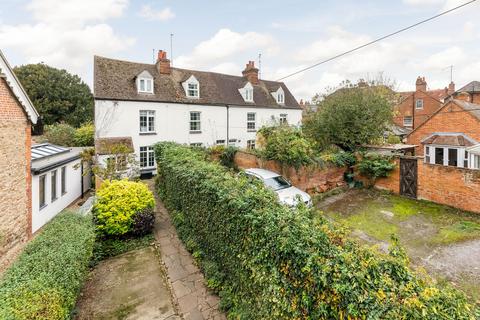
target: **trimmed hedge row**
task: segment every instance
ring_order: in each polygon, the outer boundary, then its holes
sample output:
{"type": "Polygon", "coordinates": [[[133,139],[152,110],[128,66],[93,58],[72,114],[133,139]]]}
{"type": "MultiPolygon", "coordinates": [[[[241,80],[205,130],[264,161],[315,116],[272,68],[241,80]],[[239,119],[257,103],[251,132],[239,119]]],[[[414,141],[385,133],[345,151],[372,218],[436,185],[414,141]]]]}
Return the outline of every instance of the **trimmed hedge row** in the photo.
{"type": "Polygon", "coordinates": [[[186,147],[170,143],[156,144],[155,150],[158,167],[157,189],[173,216],[173,220],[182,239],[200,262],[208,280],[208,284],[220,293],[222,305],[233,319],[474,319],[473,307],[467,303],[464,295],[448,287],[440,290],[429,282],[418,277],[408,268],[408,262],[404,252],[394,244],[389,255],[382,255],[346,240],[342,233],[324,219],[314,219],[306,208],[290,209],[278,204],[275,194],[261,185],[250,181],[244,177],[233,175],[217,164],[205,161],[204,157],[186,147]]]}
{"type": "Polygon", "coordinates": [[[67,212],[59,215],[48,224],[40,235],[31,241],[14,264],[6,272],[0,283],[0,319],[69,319],[71,311],[75,305],[77,296],[86,277],[95,239],[94,227],[90,216],[85,217],[67,212]]]}

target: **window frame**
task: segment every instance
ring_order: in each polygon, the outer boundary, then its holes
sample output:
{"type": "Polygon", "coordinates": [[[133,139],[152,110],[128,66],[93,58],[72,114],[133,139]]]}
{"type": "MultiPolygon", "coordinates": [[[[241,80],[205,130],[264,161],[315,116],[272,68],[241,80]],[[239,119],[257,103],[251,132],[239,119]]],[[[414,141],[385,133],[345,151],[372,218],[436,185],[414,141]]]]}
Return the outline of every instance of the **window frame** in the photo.
{"type": "Polygon", "coordinates": [[[199,111],[190,111],[189,114],[189,132],[192,133],[201,133],[201,112],[199,111]],[[199,115],[198,116],[198,119],[194,119],[191,117],[195,114],[199,115]],[[198,124],[198,128],[194,128],[195,127],[197,126],[198,124]],[[193,127],[194,129],[192,129],[193,127]],[[195,126],[192,126],[193,125],[195,126]]]}
{"type": "Polygon", "coordinates": [[[61,194],[62,196],[66,194],[67,192],[67,188],[66,183],[67,179],[66,174],[67,168],[68,167],[64,166],[60,168],[61,172],[61,176],[60,174],[61,180],[61,194]]]}
{"type": "Polygon", "coordinates": [[[156,114],[155,110],[140,110],[139,113],[139,133],[142,134],[155,134],[156,132],[156,114]],[[142,123],[146,124],[142,126],[142,123]],[[142,118],[146,118],[144,119],[142,121],[142,118]]]}
{"type": "Polygon", "coordinates": [[[470,166],[471,169],[479,170],[480,168],[480,155],[472,154],[472,162],[470,166]]]}
{"type": "Polygon", "coordinates": [[[279,123],[283,125],[289,124],[288,123],[288,114],[284,113],[283,113],[279,115],[279,123]]]}
{"type": "Polygon", "coordinates": [[[47,206],[46,197],[46,174],[44,174],[39,176],[39,189],[38,187],[39,195],[39,208],[40,210],[46,207],[47,206]]]}
{"type": "Polygon", "coordinates": [[[57,169],[51,171],[50,175],[51,185],[51,201],[52,203],[58,199],[58,187],[57,189],[58,181],[58,176],[57,169]]]}
{"type": "Polygon", "coordinates": [[[152,78],[144,77],[140,77],[138,80],[138,93],[148,93],[153,94],[153,80],[152,78]],[[142,89],[142,85],[143,83],[143,87],[142,89]]]}
{"type": "Polygon", "coordinates": [[[403,126],[406,127],[413,127],[413,116],[404,116],[403,119],[403,126]],[[411,124],[407,124],[406,120],[407,118],[411,120],[410,121],[409,123],[411,124]]]}
{"type": "Polygon", "coordinates": [[[195,82],[187,82],[187,97],[190,98],[199,98],[199,83],[195,82]],[[190,86],[195,86],[195,88],[190,88],[190,86]],[[193,95],[190,93],[193,92],[193,95]]]}
{"type": "Polygon", "coordinates": [[[429,146],[425,146],[425,148],[424,155],[425,153],[424,162],[427,163],[431,163],[431,154],[430,156],[431,148],[433,148],[429,146]]]}
{"type": "Polygon", "coordinates": [[[254,139],[249,139],[251,140],[247,140],[247,150],[255,150],[256,146],[256,140],[254,139]]]}
{"type": "Polygon", "coordinates": [[[423,110],[424,108],[424,100],[420,98],[419,98],[415,100],[415,109],[418,110],[423,110]]]}
{"type": "Polygon", "coordinates": [[[154,147],[152,146],[140,146],[139,157],[139,162],[140,168],[145,169],[147,169],[154,168],[156,164],[155,165],[154,147]],[[144,161],[146,165],[142,165],[144,161]]]}
{"type": "Polygon", "coordinates": [[[247,132],[256,132],[256,113],[254,112],[247,112],[247,132]],[[253,116],[253,121],[252,119],[250,116],[253,116]]]}

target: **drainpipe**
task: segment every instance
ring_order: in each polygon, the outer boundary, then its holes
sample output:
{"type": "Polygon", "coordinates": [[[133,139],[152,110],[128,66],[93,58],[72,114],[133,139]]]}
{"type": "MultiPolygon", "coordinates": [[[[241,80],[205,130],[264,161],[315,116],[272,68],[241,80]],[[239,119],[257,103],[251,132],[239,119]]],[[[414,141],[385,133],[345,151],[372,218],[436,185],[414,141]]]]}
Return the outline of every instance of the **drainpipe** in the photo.
{"type": "Polygon", "coordinates": [[[226,105],[227,113],[227,128],[226,141],[227,145],[226,146],[230,145],[229,144],[229,105],[226,105]]]}
{"type": "Polygon", "coordinates": [[[80,181],[81,187],[81,199],[85,198],[84,197],[84,187],[83,183],[84,169],[83,167],[84,163],[82,159],[80,163],[81,171],[80,181]]]}

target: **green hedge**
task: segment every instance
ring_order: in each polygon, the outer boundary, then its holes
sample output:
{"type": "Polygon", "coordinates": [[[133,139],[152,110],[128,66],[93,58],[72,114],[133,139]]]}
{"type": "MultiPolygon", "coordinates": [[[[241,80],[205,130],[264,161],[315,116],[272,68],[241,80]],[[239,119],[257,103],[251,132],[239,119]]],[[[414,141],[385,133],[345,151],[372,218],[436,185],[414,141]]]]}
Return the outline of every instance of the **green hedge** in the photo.
{"type": "Polygon", "coordinates": [[[16,262],[6,272],[0,283],[0,319],[69,319],[71,311],[76,303],[76,299],[87,274],[95,237],[94,227],[90,216],[86,217],[71,213],[62,213],[48,223],[42,233],[28,244],[16,262]]]}
{"type": "Polygon", "coordinates": [[[408,262],[402,250],[395,244],[389,255],[381,255],[372,250],[362,248],[344,238],[343,234],[326,221],[314,219],[306,209],[289,209],[278,204],[275,194],[259,184],[253,184],[243,177],[233,175],[217,164],[209,162],[188,148],[171,143],[159,143],[155,149],[158,167],[157,186],[159,193],[172,213],[174,222],[182,239],[200,262],[208,280],[208,285],[220,293],[222,306],[229,311],[231,318],[239,319],[474,319],[472,308],[466,301],[464,295],[451,288],[438,289],[415,275],[407,266],[408,262]]]}

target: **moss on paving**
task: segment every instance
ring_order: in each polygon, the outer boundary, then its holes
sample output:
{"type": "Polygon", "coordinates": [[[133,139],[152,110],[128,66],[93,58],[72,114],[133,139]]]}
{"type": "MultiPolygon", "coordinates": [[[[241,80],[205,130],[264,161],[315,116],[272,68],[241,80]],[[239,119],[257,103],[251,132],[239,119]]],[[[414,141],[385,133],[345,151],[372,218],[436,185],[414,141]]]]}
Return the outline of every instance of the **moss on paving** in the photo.
{"type": "Polygon", "coordinates": [[[325,208],[325,214],[351,228],[361,230],[370,236],[382,241],[388,241],[392,234],[397,234],[402,242],[410,242],[414,244],[442,245],[480,238],[480,215],[466,212],[453,208],[426,201],[405,198],[384,192],[369,190],[363,190],[352,194],[325,208]],[[422,233],[421,226],[417,228],[416,232],[412,232],[404,226],[419,219],[428,225],[434,231],[422,233]]]}

